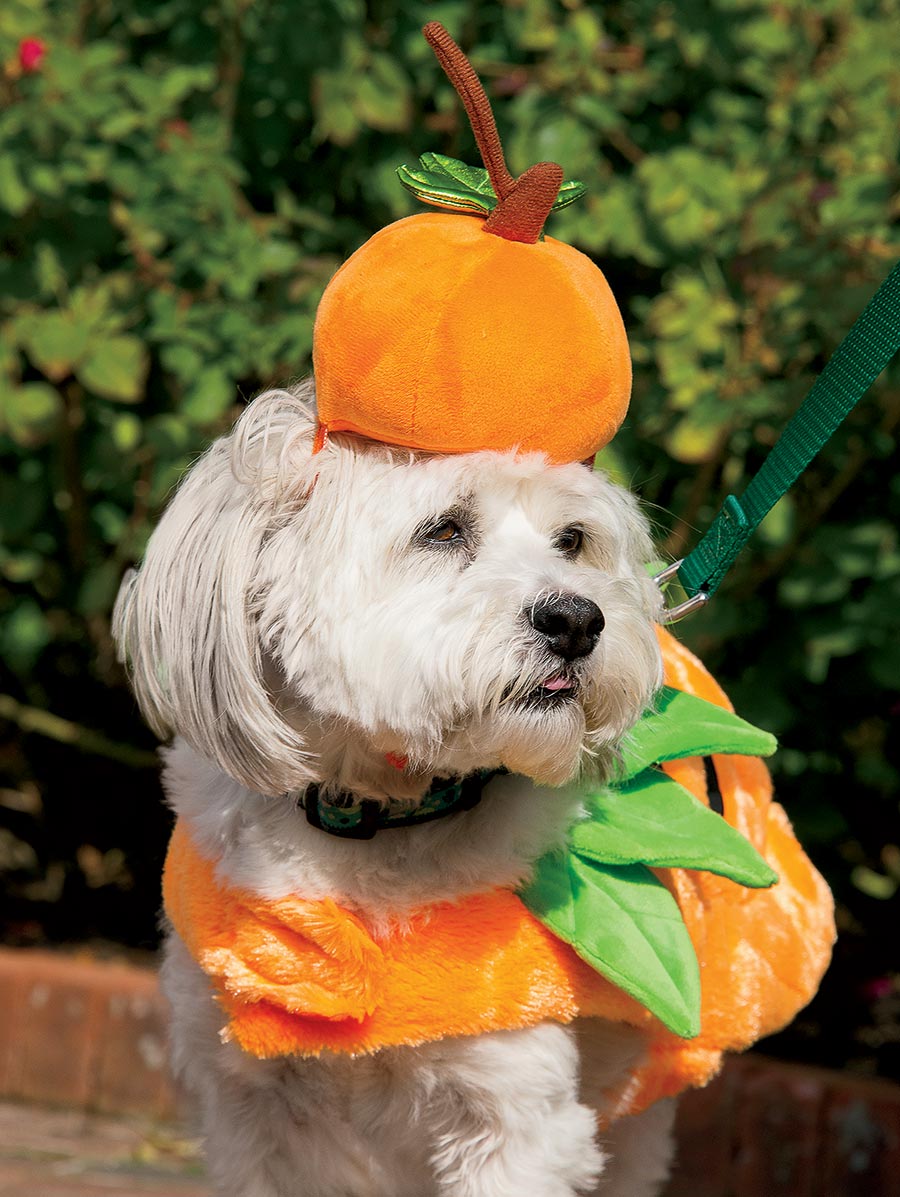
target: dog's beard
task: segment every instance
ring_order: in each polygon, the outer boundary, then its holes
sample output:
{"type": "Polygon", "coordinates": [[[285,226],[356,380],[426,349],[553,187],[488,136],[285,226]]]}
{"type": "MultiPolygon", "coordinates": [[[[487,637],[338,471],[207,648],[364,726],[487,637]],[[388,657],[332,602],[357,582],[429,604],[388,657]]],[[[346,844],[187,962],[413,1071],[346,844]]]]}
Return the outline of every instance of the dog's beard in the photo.
{"type": "Polygon", "coordinates": [[[439,738],[442,749],[462,754],[476,767],[500,765],[544,784],[561,785],[579,773],[605,779],[616,759],[620,742],[644,712],[658,683],[658,649],[653,627],[633,599],[625,583],[608,586],[604,596],[610,624],[593,651],[583,658],[568,662],[540,647],[521,619],[507,613],[507,622],[482,631],[470,644],[459,685],[469,701],[442,722],[439,738]]]}
{"type": "Polygon", "coordinates": [[[475,756],[493,757],[505,768],[544,784],[559,785],[568,780],[581,766],[587,740],[587,727],[584,709],[579,701],[573,698],[546,706],[524,700],[514,704],[508,703],[470,728],[468,738],[475,756]]]}
{"type": "MultiPolygon", "coordinates": [[[[367,752],[377,760],[388,754],[405,759],[412,775],[463,774],[480,769],[502,767],[547,785],[562,785],[580,771],[606,773],[617,741],[638,717],[648,697],[644,690],[635,687],[630,697],[624,680],[605,678],[606,646],[599,646],[590,659],[572,664],[518,643],[518,666],[509,666],[509,647],[518,640],[511,635],[497,655],[506,667],[501,671],[485,670],[491,655],[485,647],[470,654],[482,667],[463,668],[455,686],[431,687],[427,676],[407,675],[405,690],[409,707],[417,713],[415,719],[387,721],[365,719],[348,707],[323,709],[320,687],[290,698],[282,680],[272,689],[280,694],[279,708],[315,752],[317,740],[353,743],[357,760],[367,752]]],[[[385,713],[391,706],[398,690],[389,677],[382,677],[383,691],[370,694],[371,708],[385,713]]]]}
{"type": "MultiPolygon", "coordinates": [[[[656,666],[656,641],[645,620],[635,611],[633,618],[615,621],[624,626],[624,637],[611,636],[584,659],[570,663],[536,648],[531,637],[515,626],[471,644],[465,653],[458,644],[444,657],[441,686],[433,686],[427,667],[418,678],[412,670],[407,673],[405,692],[415,716],[407,722],[355,724],[347,737],[408,759],[410,771],[418,775],[463,774],[479,769],[502,767],[546,785],[559,786],[581,772],[596,778],[607,777],[621,739],[640,716],[651,697],[656,666]],[[457,657],[456,670],[446,657],[457,657]]],[[[386,711],[398,690],[389,677],[382,677],[383,691],[370,699],[375,710],[386,711]]],[[[434,667],[434,654],[427,661],[434,667]]]]}
{"type": "Polygon", "coordinates": [[[561,785],[580,772],[599,777],[607,776],[621,738],[639,717],[647,701],[646,693],[623,679],[605,674],[603,649],[597,649],[597,659],[574,668],[559,662],[539,662],[522,671],[512,685],[497,683],[503,698],[472,715],[464,734],[474,756],[501,763],[505,768],[548,785],[561,785]]]}

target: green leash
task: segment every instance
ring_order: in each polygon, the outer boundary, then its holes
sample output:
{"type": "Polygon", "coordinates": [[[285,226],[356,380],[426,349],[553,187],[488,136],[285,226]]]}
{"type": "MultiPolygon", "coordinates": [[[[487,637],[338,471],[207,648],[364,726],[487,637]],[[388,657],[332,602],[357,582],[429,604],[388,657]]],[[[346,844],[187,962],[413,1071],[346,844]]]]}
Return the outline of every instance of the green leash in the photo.
{"type": "Polygon", "coordinates": [[[747,541],[774,505],[789,489],[900,349],[900,263],[896,264],[845,337],[741,497],[728,496],[707,533],[688,556],[663,570],[655,579],[662,586],[676,575],[688,596],[687,601],[663,613],[662,623],[673,623],[709,601],[747,541]]]}

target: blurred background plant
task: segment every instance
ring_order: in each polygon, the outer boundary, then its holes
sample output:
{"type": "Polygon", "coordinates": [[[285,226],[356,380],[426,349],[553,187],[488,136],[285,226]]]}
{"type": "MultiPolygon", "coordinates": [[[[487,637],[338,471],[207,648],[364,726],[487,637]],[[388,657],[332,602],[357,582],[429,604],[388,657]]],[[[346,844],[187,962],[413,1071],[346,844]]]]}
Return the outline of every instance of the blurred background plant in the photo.
{"type": "MultiPolygon", "coordinates": [[[[643,496],[658,528],[662,555],[680,556],[707,526],[725,492],[740,490],[855,317],[900,253],[900,2],[896,0],[611,0],[601,5],[577,0],[326,0],[314,5],[275,0],[5,0],[0,11],[0,698],[0,860],[4,938],[13,943],[84,941],[153,949],[168,816],[160,803],[151,736],[143,729],[110,644],[109,612],[123,569],[140,556],[153,522],[184,469],[260,387],[296,379],[308,369],[315,303],[334,268],[374,230],[414,209],[393,170],[429,148],[478,161],[462,111],[418,31],[425,19],[440,18],[471,53],[493,99],[513,170],[550,158],[588,185],[589,198],[554,217],[552,232],[597,258],[621,300],[636,362],[632,413],[603,464],[643,496]]],[[[797,830],[836,891],[842,935],[835,964],[818,1000],[768,1051],[871,1071],[900,1074],[898,719],[900,715],[900,481],[893,461],[900,415],[900,364],[896,361],[791,495],[777,506],[710,609],[681,627],[749,717],[781,737],[775,782],[797,830]]]]}

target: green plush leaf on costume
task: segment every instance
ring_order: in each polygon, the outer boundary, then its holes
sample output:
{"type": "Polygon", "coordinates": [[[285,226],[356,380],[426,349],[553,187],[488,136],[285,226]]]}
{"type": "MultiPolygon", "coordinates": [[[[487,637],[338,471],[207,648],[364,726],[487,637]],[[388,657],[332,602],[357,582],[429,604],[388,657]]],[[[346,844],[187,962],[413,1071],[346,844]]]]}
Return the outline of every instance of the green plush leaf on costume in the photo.
{"type": "Polygon", "coordinates": [[[588,817],[574,826],[570,836],[570,850],[599,864],[618,865],[639,861],[648,866],[699,869],[726,877],[749,888],[767,888],[777,882],[778,876],[744,836],[677,782],[659,770],[647,769],[622,788],[606,788],[588,798],[588,817]]]}
{"type": "Polygon", "coordinates": [[[742,834],[657,767],[662,761],[715,754],[770,755],[776,747],[774,738],[725,709],[667,686],[662,689],[655,708],[645,714],[625,745],[618,777],[609,785],[584,792],[586,817],[572,826],[565,854],[548,854],[538,862],[532,882],[518,893],[533,914],[597,970],[643,1004],[677,1035],[690,1038],[699,1032],[699,977],[695,953],[676,900],[650,871],[650,867],[680,867],[711,872],[752,888],[770,887],[779,878],[742,834]]]}
{"type": "MultiPolygon", "coordinates": [[[[486,169],[469,165],[461,161],[433,152],[426,152],[420,156],[419,167],[399,166],[396,171],[401,184],[423,202],[443,208],[486,215],[496,207],[498,201],[486,169]]],[[[558,210],[576,201],[585,193],[584,184],[574,180],[565,180],[550,211],[558,210]]]]}
{"type": "Polygon", "coordinates": [[[519,895],[535,916],[604,976],[643,1005],[677,1035],[690,1039],[700,1031],[700,978],[696,955],[675,899],[649,870],[640,865],[601,866],[572,853],[547,855],[538,862],[533,881],[519,895]]]}
{"type": "Polygon", "coordinates": [[[660,691],[655,711],[648,713],[631,732],[623,747],[621,768],[617,777],[624,781],[634,777],[650,765],[663,761],[717,753],[759,756],[771,756],[778,744],[771,734],[755,727],[730,711],[692,695],[667,686],[660,691]]]}

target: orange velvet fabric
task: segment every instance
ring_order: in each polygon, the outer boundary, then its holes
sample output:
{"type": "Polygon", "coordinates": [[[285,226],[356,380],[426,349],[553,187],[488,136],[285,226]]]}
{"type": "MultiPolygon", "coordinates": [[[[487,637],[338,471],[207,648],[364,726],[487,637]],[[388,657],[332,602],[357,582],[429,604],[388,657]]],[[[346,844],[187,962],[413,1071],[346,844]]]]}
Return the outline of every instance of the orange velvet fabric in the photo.
{"type": "Polygon", "coordinates": [[[631,366],[625,329],[612,292],[599,268],[581,252],[551,237],[529,245],[486,233],[479,217],[435,212],[406,217],[377,232],[338,270],[322,297],[315,322],[314,359],[319,419],[329,432],[350,431],[391,444],[444,453],[516,449],[544,451],[554,463],[581,462],[610,441],[625,416],[630,396],[631,366]]]}
{"type": "MultiPolygon", "coordinates": [[[[749,890],[710,874],[678,869],[656,871],[678,900],[701,966],[702,1030],[689,1042],[672,1034],[636,1002],[596,973],[533,917],[514,893],[499,889],[452,903],[426,904],[407,923],[380,935],[367,926],[363,917],[330,901],[311,902],[295,896],[269,901],[220,883],[213,864],[199,856],[183,823],[176,827],[166,865],[164,895],[167,915],[204,971],[213,979],[226,1023],[223,1035],[262,1059],[287,1054],[315,1055],[325,1050],[355,1053],[461,1035],[597,1016],[642,1027],[648,1036],[649,1059],[611,1099],[611,1117],[638,1111],[657,1099],[706,1082],[719,1068],[724,1050],[741,1050],[790,1021],[813,995],[829,959],[834,930],[831,894],[800,848],[780,807],[772,802],[767,770],[759,759],[721,756],[715,758],[727,819],[742,830],[778,872],[781,880],[769,890],[749,890]]],[[[668,683],[728,706],[714,681],[690,653],[661,630],[668,683]]],[[[699,759],[667,765],[669,772],[705,801],[705,772],[699,759]]]]}

